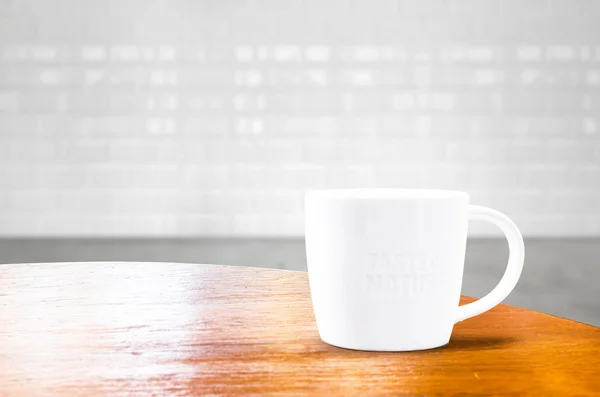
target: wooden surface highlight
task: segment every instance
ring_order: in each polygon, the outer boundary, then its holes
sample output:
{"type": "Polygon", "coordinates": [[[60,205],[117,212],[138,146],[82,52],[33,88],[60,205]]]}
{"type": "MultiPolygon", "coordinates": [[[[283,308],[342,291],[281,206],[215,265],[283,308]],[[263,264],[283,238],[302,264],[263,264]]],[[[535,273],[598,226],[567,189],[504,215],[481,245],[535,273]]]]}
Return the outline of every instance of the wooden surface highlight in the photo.
{"type": "Polygon", "coordinates": [[[377,353],[346,350],[327,345],[320,340],[315,326],[306,273],[253,268],[185,264],[93,263],[0,265],[0,396],[58,396],[163,395],[187,396],[202,395],[419,396],[600,396],[600,328],[501,304],[489,312],[456,325],[449,345],[429,351],[401,353],[377,353]]]}

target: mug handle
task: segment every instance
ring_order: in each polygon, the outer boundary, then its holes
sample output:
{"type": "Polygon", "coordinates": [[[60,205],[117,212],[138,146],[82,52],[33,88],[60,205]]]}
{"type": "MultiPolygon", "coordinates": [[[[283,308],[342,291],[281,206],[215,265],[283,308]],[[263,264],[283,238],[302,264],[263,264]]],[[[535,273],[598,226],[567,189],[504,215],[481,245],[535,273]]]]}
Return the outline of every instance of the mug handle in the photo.
{"type": "Polygon", "coordinates": [[[486,207],[474,205],[470,205],[468,209],[468,220],[479,220],[491,222],[500,228],[505,235],[509,246],[509,257],[506,270],[502,278],[496,287],[492,291],[482,298],[474,302],[465,305],[459,306],[455,322],[459,322],[482,313],[491,309],[505,299],[511,292],[517,283],[522,271],[524,260],[524,244],[522,236],[519,230],[513,221],[505,215],[495,210],[486,207]]]}

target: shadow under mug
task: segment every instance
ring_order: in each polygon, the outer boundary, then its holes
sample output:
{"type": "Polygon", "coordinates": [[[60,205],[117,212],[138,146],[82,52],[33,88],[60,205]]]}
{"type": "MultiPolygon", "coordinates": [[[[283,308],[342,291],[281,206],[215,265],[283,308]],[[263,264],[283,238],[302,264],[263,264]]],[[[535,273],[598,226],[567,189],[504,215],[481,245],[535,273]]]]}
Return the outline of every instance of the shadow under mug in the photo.
{"type": "Polygon", "coordinates": [[[311,294],[318,330],[322,340],[329,344],[350,349],[380,351],[405,351],[435,348],[448,343],[455,323],[485,312],[501,302],[514,288],[520,276],[524,260],[524,246],[522,237],[517,227],[508,217],[493,209],[469,204],[469,196],[466,192],[435,190],[382,189],[340,189],[308,191],[305,198],[305,230],[308,271],[311,294]],[[497,225],[506,235],[510,250],[507,269],[499,284],[486,296],[472,303],[459,306],[466,247],[468,220],[483,220],[497,225]]]}

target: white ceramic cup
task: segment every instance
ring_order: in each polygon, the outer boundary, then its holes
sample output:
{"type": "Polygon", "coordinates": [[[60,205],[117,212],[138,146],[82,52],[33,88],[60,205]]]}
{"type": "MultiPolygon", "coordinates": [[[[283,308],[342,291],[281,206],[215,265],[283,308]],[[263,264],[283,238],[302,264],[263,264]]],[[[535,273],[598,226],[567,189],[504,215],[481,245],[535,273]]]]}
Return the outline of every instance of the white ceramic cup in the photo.
{"type": "Polygon", "coordinates": [[[435,348],[448,343],[455,323],[485,312],[501,302],[514,288],[521,274],[524,258],[524,244],[519,230],[509,218],[495,210],[480,206],[469,205],[469,195],[463,192],[435,190],[373,189],[312,190],[306,193],[305,206],[305,227],[307,260],[310,286],[317,326],[322,340],[328,344],[351,349],[381,351],[405,351],[435,348]],[[459,306],[465,255],[468,223],[469,219],[487,221],[495,224],[505,233],[510,250],[507,269],[499,284],[486,296],[470,304],[459,306]]]}

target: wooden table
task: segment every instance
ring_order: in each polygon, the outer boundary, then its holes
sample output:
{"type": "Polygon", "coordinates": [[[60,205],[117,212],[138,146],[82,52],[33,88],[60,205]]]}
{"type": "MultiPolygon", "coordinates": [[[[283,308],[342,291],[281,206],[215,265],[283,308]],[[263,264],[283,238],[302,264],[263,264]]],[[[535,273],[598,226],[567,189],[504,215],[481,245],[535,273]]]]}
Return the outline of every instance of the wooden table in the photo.
{"type": "Polygon", "coordinates": [[[314,321],[306,273],[263,269],[191,264],[73,263],[53,264],[0,265],[0,396],[108,396],[112,395],[169,396],[215,395],[400,396],[600,396],[600,328],[505,305],[456,326],[450,344],[435,350],[404,353],[378,353],[351,351],[326,345],[319,338],[314,321]]]}

